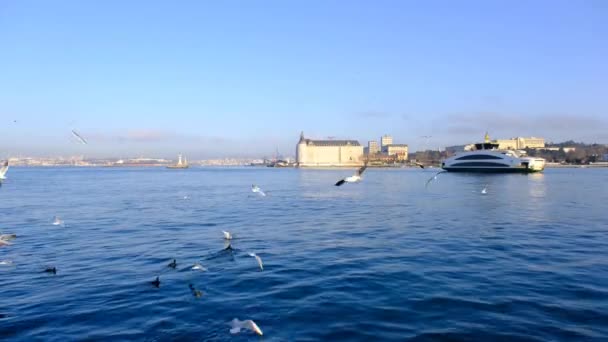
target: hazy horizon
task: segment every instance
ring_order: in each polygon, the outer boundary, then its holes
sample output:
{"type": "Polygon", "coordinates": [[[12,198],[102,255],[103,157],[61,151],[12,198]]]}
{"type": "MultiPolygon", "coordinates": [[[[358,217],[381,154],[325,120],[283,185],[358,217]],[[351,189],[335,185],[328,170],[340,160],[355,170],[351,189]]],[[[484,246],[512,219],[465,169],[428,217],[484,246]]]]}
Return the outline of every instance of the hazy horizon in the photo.
{"type": "Polygon", "coordinates": [[[363,145],[385,134],[393,135],[395,143],[407,143],[412,151],[470,143],[481,140],[487,130],[493,139],[520,136],[544,137],[547,142],[575,141],[608,144],[608,103],[607,94],[608,61],[608,4],[602,1],[540,1],[529,3],[471,1],[381,2],[322,1],[208,2],[187,1],[152,5],[143,1],[93,3],[76,1],[40,2],[19,1],[0,4],[0,44],[6,48],[0,56],[0,128],[0,155],[115,157],[148,156],[172,158],[182,152],[191,159],[272,156],[277,148],[282,155],[294,155],[301,130],[310,138],[324,139],[329,137],[356,139],[363,145]],[[70,135],[74,128],[90,142],[81,146],[70,135]]]}

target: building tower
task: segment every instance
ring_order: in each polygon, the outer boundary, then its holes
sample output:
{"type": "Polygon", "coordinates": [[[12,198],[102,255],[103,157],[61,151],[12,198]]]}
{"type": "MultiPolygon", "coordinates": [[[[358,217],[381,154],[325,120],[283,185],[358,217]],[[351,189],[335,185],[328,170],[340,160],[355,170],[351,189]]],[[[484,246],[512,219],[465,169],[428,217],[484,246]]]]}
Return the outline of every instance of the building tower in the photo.
{"type": "Polygon", "coordinates": [[[381,137],[381,146],[384,150],[384,147],[388,145],[392,145],[393,144],[393,140],[392,136],[386,135],[385,135],[381,137]]]}

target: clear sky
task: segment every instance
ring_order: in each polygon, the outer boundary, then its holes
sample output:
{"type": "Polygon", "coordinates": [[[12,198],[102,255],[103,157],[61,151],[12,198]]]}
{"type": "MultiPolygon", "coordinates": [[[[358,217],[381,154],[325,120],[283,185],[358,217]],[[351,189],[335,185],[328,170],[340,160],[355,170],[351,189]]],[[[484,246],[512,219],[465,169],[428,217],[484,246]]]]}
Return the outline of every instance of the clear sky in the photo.
{"type": "Polygon", "coordinates": [[[548,141],[578,140],[608,144],[608,1],[537,0],[533,1],[407,1],[299,0],[287,1],[37,1],[0,1],[0,157],[11,155],[166,156],[184,152],[192,158],[272,155],[277,146],[282,153],[293,156],[300,131],[312,138],[354,138],[363,143],[387,133],[393,135],[396,142],[409,144],[411,150],[477,141],[488,131],[493,139],[520,136],[544,136],[548,141]],[[79,146],[69,135],[73,127],[90,142],[79,146]]]}

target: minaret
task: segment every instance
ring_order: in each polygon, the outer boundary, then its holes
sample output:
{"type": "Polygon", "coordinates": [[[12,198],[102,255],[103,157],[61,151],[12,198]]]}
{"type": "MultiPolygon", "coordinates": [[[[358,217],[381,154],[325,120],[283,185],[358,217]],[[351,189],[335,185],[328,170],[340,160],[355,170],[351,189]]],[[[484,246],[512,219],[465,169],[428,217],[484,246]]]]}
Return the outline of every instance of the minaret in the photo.
{"type": "Polygon", "coordinates": [[[306,142],[303,131],[302,130],[300,137],[300,139],[297,145],[296,150],[296,164],[298,167],[305,163],[304,156],[305,156],[306,142]]]}

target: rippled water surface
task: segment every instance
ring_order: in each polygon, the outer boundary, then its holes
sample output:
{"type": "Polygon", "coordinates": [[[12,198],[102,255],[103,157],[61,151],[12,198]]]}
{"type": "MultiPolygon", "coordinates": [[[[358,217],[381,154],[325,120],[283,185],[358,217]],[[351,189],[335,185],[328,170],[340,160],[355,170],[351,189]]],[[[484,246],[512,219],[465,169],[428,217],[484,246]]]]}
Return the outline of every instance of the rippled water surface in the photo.
{"type": "Polygon", "coordinates": [[[65,341],[70,340],[243,340],[286,341],[460,340],[475,341],[502,340],[608,340],[608,169],[550,169],[535,175],[490,175],[442,174],[425,189],[425,181],[435,173],[431,170],[367,170],[363,183],[336,187],[332,184],[352,170],[310,170],[255,168],[194,168],[186,170],[146,169],[11,168],[6,182],[0,189],[0,231],[18,234],[12,245],[0,248],[0,260],[12,260],[14,265],[0,266],[0,339],[65,341]],[[231,336],[229,322],[234,318],[255,320],[265,334],[262,338],[246,332],[231,336]],[[224,251],[223,229],[234,233],[233,251],[224,251]],[[269,194],[262,198],[249,191],[253,182],[269,194]],[[247,253],[256,252],[264,261],[263,272],[247,253]],[[207,273],[189,270],[196,261],[208,268],[207,273]],[[192,296],[188,283],[203,291],[201,299],[192,296]],[[65,226],[51,225],[55,214],[64,220],[65,226]],[[43,273],[45,266],[56,266],[57,275],[43,273]],[[162,283],[158,289],[149,283],[158,275],[162,283]],[[174,257],[178,263],[176,270],[166,266],[174,257]]]}

